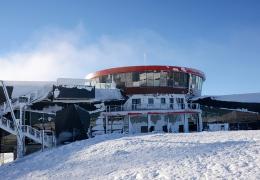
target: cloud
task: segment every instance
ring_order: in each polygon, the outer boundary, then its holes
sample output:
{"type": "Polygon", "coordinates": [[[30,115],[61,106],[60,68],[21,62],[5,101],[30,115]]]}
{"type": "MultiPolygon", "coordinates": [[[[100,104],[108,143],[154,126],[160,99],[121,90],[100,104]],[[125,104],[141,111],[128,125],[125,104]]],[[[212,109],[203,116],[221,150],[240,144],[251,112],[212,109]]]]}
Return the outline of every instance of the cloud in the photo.
{"type": "Polygon", "coordinates": [[[103,35],[95,39],[90,37],[83,26],[79,25],[73,29],[69,30],[49,28],[37,33],[27,42],[22,45],[20,49],[0,56],[0,65],[1,69],[0,74],[0,79],[9,80],[35,80],[39,81],[50,80],[55,80],[60,77],[83,78],[89,73],[100,69],[118,66],[150,64],[161,64],[163,60],[172,59],[174,56],[174,52],[163,38],[154,32],[147,30],[126,35],[113,36],[103,35]]]}

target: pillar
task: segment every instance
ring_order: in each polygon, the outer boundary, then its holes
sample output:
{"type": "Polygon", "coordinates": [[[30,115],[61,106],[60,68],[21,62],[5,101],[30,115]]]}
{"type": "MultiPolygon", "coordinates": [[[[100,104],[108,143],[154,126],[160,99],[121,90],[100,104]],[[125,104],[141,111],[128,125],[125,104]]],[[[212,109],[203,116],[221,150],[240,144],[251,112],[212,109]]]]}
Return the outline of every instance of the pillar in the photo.
{"type": "Polygon", "coordinates": [[[106,114],[105,119],[105,126],[106,130],[105,128],[105,134],[107,134],[108,130],[108,116],[106,114]]]}
{"type": "MultiPolygon", "coordinates": [[[[161,122],[162,120],[164,127],[165,125],[165,115],[161,114],[160,117],[161,122]]],[[[167,132],[168,130],[168,123],[167,125],[167,132]]]]}
{"type": "Polygon", "coordinates": [[[198,115],[198,123],[199,129],[198,129],[200,133],[203,129],[203,124],[202,120],[201,111],[198,115]]]}
{"type": "Polygon", "coordinates": [[[128,134],[132,134],[132,130],[131,117],[132,116],[128,115],[128,134]]]}
{"type": "Polygon", "coordinates": [[[189,132],[189,129],[188,118],[187,114],[184,114],[184,132],[187,133],[189,132]]]}
{"type": "Polygon", "coordinates": [[[168,115],[167,122],[167,131],[169,134],[170,130],[170,124],[169,119],[170,119],[168,115]]]}
{"type": "Polygon", "coordinates": [[[151,122],[151,116],[152,115],[148,114],[148,119],[147,117],[148,123],[148,132],[150,132],[151,122]]]}

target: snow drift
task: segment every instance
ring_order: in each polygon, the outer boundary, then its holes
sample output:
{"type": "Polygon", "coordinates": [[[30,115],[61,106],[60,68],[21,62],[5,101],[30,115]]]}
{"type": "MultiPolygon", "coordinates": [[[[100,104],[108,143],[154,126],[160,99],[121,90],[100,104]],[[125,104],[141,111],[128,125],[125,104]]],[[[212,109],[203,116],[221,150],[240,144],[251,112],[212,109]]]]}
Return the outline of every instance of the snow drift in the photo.
{"type": "Polygon", "coordinates": [[[0,176],[4,179],[202,179],[248,179],[260,179],[260,131],[237,131],[235,132],[209,132],[182,134],[150,134],[131,136],[125,136],[121,134],[113,135],[103,135],[92,139],[80,141],[41,153],[34,154],[9,164],[0,167],[0,176]]]}
{"type": "Polygon", "coordinates": [[[233,102],[250,103],[260,103],[260,93],[249,93],[245,94],[233,94],[229,95],[215,96],[203,96],[192,98],[193,101],[200,100],[198,99],[212,98],[210,99],[220,101],[233,102]]]}

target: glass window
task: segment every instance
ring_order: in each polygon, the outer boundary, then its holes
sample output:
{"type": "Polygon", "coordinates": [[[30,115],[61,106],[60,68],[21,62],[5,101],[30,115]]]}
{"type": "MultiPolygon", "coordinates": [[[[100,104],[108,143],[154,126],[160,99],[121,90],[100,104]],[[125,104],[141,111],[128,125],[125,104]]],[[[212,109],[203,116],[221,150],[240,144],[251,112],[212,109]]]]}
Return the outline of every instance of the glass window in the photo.
{"type": "Polygon", "coordinates": [[[174,102],[174,98],[170,98],[170,103],[173,104],[174,102]]]}
{"type": "Polygon", "coordinates": [[[99,82],[102,83],[106,83],[106,82],[108,78],[108,76],[102,76],[99,78],[99,82]]]}
{"type": "Polygon", "coordinates": [[[174,83],[174,74],[171,70],[170,72],[167,72],[167,86],[172,87],[173,87],[174,83]]]}
{"type": "Polygon", "coordinates": [[[160,86],[160,72],[155,72],[153,73],[154,79],[154,86],[160,86]]]}
{"type": "Polygon", "coordinates": [[[164,87],[167,86],[167,72],[163,71],[161,71],[160,74],[160,86],[164,87]]]}
{"type": "Polygon", "coordinates": [[[183,104],[184,103],[184,99],[182,98],[176,98],[177,103],[183,104]]]}
{"type": "Polygon", "coordinates": [[[141,99],[132,99],[132,104],[141,104],[141,99]]]}
{"type": "Polygon", "coordinates": [[[147,86],[146,79],[146,72],[142,72],[144,73],[140,73],[140,86],[147,86]]]}
{"type": "Polygon", "coordinates": [[[152,98],[148,98],[148,104],[154,104],[154,99],[152,98]]]}
{"type": "Polygon", "coordinates": [[[191,88],[194,89],[196,85],[196,76],[195,75],[191,75],[192,80],[191,81],[191,88]]]}
{"type": "Polygon", "coordinates": [[[140,80],[139,73],[140,72],[133,72],[132,75],[132,81],[135,82],[139,81],[140,80]]]}
{"type": "Polygon", "coordinates": [[[147,72],[147,86],[153,86],[154,85],[153,82],[154,81],[153,72],[147,72]]]}
{"type": "Polygon", "coordinates": [[[132,74],[133,73],[125,73],[126,85],[126,87],[133,87],[132,74]]]}
{"type": "Polygon", "coordinates": [[[178,87],[188,87],[188,75],[187,73],[179,72],[174,72],[174,85],[178,87]]]}
{"type": "Polygon", "coordinates": [[[116,87],[120,89],[125,87],[125,74],[123,73],[121,74],[115,74],[113,75],[113,79],[116,84],[116,87]]]}
{"type": "Polygon", "coordinates": [[[166,104],[166,99],[165,98],[161,98],[161,104],[166,104]]]}

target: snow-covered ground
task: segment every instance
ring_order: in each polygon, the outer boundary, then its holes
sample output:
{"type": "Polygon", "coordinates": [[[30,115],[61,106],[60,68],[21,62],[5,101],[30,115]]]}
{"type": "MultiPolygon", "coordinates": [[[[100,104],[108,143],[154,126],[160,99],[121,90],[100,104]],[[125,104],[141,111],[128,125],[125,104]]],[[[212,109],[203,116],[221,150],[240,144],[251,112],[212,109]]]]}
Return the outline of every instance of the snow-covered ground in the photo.
{"type": "Polygon", "coordinates": [[[231,132],[209,132],[182,134],[145,134],[132,136],[116,135],[104,135],[91,139],[77,142],[41,153],[36,153],[14,162],[0,167],[0,175],[1,179],[82,179],[260,179],[260,131],[235,131],[231,132]]]}
{"type": "Polygon", "coordinates": [[[206,98],[211,98],[213,100],[223,101],[232,102],[250,103],[260,103],[260,93],[249,93],[245,94],[233,94],[229,95],[213,96],[204,96],[196,97],[192,99],[193,101],[206,98]]]}

